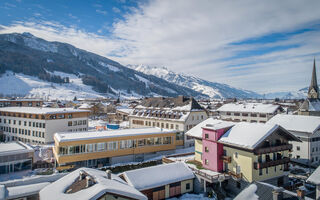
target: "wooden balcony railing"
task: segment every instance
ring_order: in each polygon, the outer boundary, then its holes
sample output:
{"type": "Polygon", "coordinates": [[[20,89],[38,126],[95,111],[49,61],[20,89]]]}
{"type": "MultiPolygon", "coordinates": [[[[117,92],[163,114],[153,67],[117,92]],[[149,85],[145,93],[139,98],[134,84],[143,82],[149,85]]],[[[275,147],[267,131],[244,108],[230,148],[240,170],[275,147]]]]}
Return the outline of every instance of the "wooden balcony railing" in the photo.
{"type": "Polygon", "coordinates": [[[237,173],[233,171],[229,171],[226,173],[230,176],[233,176],[234,178],[241,179],[242,177],[242,173],[237,173]]]}
{"type": "Polygon", "coordinates": [[[223,162],[227,163],[231,163],[231,156],[221,156],[221,158],[220,158],[223,162]]]}
{"type": "Polygon", "coordinates": [[[256,155],[270,153],[281,151],[287,150],[291,150],[292,148],[292,144],[283,144],[283,145],[268,147],[256,149],[254,152],[256,155]]]}
{"type": "Polygon", "coordinates": [[[276,160],[272,160],[267,162],[259,163],[261,162],[254,162],[254,169],[257,169],[255,170],[259,169],[275,166],[283,164],[286,164],[290,162],[290,158],[286,157],[284,157],[284,158],[276,160]]]}

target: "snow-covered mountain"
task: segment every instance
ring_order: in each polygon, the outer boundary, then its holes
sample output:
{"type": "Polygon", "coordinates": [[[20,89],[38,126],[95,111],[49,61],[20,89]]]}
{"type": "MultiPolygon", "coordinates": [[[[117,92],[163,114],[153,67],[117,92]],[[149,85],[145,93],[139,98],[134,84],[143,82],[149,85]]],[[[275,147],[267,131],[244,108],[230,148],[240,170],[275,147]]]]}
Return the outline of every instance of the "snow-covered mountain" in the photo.
{"type": "Polygon", "coordinates": [[[164,67],[155,67],[143,65],[128,65],[128,67],[149,75],[153,75],[166,80],[172,83],[185,87],[190,88],[203,94],[207,95],[212,98],[261,98],[261,95],[252,91],[236,88],[228,85],[209,81],[192,76],[190,76],[173,72],[164,67]]]}
{"type": "Polygon", "coordinates": [[[29,33],[18,34],[17,32],[10,34],[0,34],[0,94],[5,95],[13,94],[55,98],[74,98],[74,96],[81,97],[116,96],[120,93],[124,96],[130,97],[157,96],[175,96],[182,95],[198,97],[204,95],[191,89],[174,84],[152,75],[147,75],[124,66],[119,63],[104,57],[77,48],[67,43],[54,42],[50,42],[34,36],[29,33]]]}
{"type": "Polygon", "coordinates": [[[277,98],[282,99],[303,99],[307,97],[308,92],[308,88],[306,87],[297,91],[281,92],[268,93],[262,96],[267,99],[273,99],[277,98]]]}

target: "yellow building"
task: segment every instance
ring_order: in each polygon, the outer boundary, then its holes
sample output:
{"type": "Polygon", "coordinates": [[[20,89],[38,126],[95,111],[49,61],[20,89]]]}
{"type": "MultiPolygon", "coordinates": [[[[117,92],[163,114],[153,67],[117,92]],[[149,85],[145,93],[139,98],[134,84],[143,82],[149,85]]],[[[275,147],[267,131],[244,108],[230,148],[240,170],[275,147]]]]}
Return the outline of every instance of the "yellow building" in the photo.
{"type": "Polygon", "coordinates": [[[62,169],[75,166],[98,167],[124,162],[142,161],[152,156],[161,155],[161,152],[168,151],[172,151],[176,149],[176,131],[157,128],[142,128],[140,129],[128,129],[107,131],[83,132],[61,133],[56,133],[54,137],[55,142],[54,153],[58,167],[62,169]]]}
{"type": "Polygon", "coordinates": [[[290,160],[288,156],[289,152],[292,148],[292,145],[288,141],[301,141],[279,125],[274,125],[242,122],[237,124],[233,127],[219,139],[219,142],[223,144],[224,162],[224,171],[234,176],[247,182],[260,181],[264,181],[272,183],[281,187],[285,182],[284,177],[285,173],[283,172],[288,170],[288,164],[290,160]]]}

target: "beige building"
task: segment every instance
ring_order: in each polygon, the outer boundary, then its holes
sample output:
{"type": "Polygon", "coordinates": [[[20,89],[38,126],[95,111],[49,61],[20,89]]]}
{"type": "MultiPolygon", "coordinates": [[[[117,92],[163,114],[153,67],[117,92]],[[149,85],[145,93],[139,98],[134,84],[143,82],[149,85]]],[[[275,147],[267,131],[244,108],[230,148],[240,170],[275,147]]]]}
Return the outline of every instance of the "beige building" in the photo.
{"type": "Polygon", "coordinates": [[[129,116],[130,128],[151,127],[156,127],[178,131],[177,134],[177,145],[183,145],[186,147],[194,146],[194,139],[190,137],[187,137],[184,133],[191,129],[199,123],[208,118],[206,111],[192,98],[188,98],[180,96],[176,98],[148,98],[143,101],[140,105],[136,106],[133,112],[129,116]]]}
{"type": "Polygon", "coordinates": [[[63,131],[72,132],[87,131],[88,127],[88,116],[89,112],[84,110],[80,110],[68,108],[49,108],[27,107],[5,107],[0,109],[0,130],[2,130],[5,136],[6,141],[21,141],[26,143],[41,144],[46,144],[54,142],[53,137],[54,133],[63,131]]]}

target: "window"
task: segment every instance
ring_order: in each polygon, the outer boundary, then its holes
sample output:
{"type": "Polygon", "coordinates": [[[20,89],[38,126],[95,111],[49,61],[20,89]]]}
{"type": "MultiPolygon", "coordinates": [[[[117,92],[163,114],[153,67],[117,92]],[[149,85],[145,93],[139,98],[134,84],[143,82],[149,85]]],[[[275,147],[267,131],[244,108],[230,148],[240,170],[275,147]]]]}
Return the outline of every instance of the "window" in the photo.
{"type": "Polygon", "coordinates": [[[208,165],[209,165],[209,162],[206,158],[205,160],[205,164],[208,165]]]}
{"type": "Polygon", "coordinates": [[[103,143],[98,143],[97,146],[97,151],[104,151],[105,149],[105,144],[103,143]]]}
{"type": "Polygon", "coordinates": [[[261,176],[263,174],[262,169],[263,168],[259,168],[259,176],[261,176]]]}
{"type": "Polygon", "coordinates": [[[266,174],[268,174],[268,166],[266,169],[266,174]]]}
{"type": "Polygon", "coordinates": [[[186,186],[186,190],[190,190],[190,183],[187,183],[186,186]]]}
{"type": "Polygon", "coordinates": [[[260,114],[259,116],[263,118],[267,117],[266,116],[266,114],[260,114]]]}
{"type": "Polygon", "coordinates": [[[255,114],[251,113],[251,117],[257,117],[257,114],[255,114]]]}
{"type": "Polygon", "coordinates": [[[226,115],[231,115],[231,113],[229,112],[227,112],[226,115]]]}
{"type": "Polygon", "coordinates": [[[205,134],[205,139],[208,139],[209,137],[209,135],[207,134],[205,134]]]}
{"type": "Polygon", "coordinates": [[[139,139],[138,142],[138,147],[143,146],[145,146],[145,139],[139,139]]]}
{"type": "Polygon", "coordinates": [[[164,137],[163,140],[163,144],[171,144],[171,137],[164,137]]]}
{"type": "Polygon", "coordinates": [[[235,158],[238,158],[238,153],[236,151],[234,155],[235,155],[235,158]]]}
{"type": "Polygon", "coordinates": [[[174,129],[178,130],[179,128],[179,126],[178,125],[174,126],[177,128],[174,129]]]}
{"type": "Polygon", "coordinates": [[[161,145],[162,143],[162,138],[160,138],[156,137],[154,140],[154,144],[157,145],[161,145]]]}
{"type": "Polygon", "coordinates": [[[68,114],[68,118],[71,119],[72,118],[72,114],[68,114]]]}
{"type": "Polygon", "coordinates": [[[296,146],[296,150],[299,151],[300,151],[300,146],[296,146]]]}
{"type": "Polygon", "coordinates": [[[208,154],[209,150],[208,147],[205,147],[205,152],[207,152],[208,154]]]}
{"type": "Polygon", "coordinates": [[[86,146],[87,152],[93,152],[93,144],[87,144],[86,146]]]}

